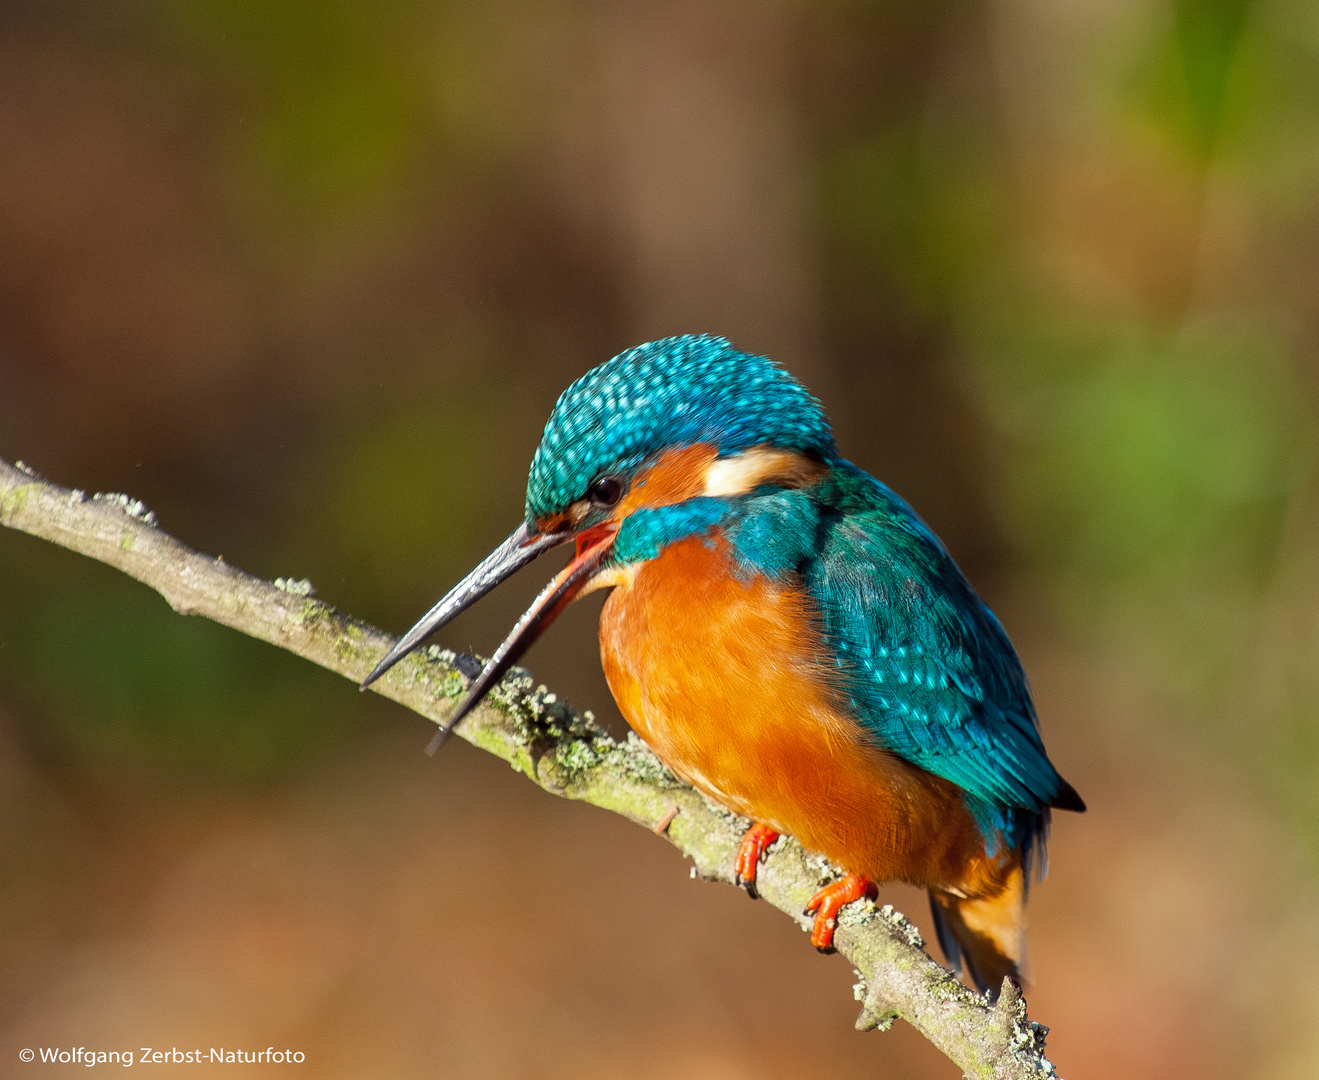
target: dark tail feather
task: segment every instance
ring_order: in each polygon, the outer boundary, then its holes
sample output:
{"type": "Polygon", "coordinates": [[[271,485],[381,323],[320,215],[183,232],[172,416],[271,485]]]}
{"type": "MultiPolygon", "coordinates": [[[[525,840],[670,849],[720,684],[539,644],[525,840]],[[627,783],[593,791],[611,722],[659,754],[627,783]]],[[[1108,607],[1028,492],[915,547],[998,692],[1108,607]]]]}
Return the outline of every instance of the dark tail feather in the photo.
{"type": "Polygon", "coordinates": [[[962,971],[962,956],[961,949],[945,918],[943,902],[937,897],[934,890],[929,890],[930,906],[936,933],[947,967],[956,975],[960,976],[962,971]]]}
{"type": "Polygon", "coordinates": [[[1067,781],[1060,779],[1061,787],[1049,805],[1053,808],[1078,812],[1085,812],[1087,808],[1085,803],[1077,791],[1067,781]]]}
{"type": "Polygon", "coordinates": [[[937,935],[949,967],[958,974],[964,964],[969,979],[981,993],[987,991],[996,1001],[1005,977],[1020,985],[1019,963],[1024,954],[1024,886],[1021,871],[1017,869],[1002,892],[994,898],[964,898],[942,891],[930,890],[930,899],[937,935]]]}

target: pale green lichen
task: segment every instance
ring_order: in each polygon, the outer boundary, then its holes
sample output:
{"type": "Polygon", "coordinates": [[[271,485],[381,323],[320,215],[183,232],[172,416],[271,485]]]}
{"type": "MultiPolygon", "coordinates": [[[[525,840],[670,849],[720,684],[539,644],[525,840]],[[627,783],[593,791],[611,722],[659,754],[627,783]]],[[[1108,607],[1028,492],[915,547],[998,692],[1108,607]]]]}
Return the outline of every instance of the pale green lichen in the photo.
{"type": "Polygon", "coordinates": [[[465,724],[461,735],[475,746],[503,760],[510,762],[517,771],[522,771],[516,763],[521,757],[523,748],[509,739],[507,732],[492,724],[465,724]]]}
{"type": "Polygon", "coordinates": [[[556,747],[555,756],[560,765],[571,773],[578,773],[594,767],[599,761],[599,755],[586,740],[573,739],[563,741],[556,747]]]}
{"type": "Polygon", "coordinates": [[[710,814],[717,819],[726,824],[733,830],[739,834],[743,833],[753,824],[750,820],[725,807],[702,793],[701,798],[710,814]]]}
{"type": "Polygon", "coordinates": [[[335,634],[333,641],[333,648],[336,655],[342,659],[364,662],[370,662],[374,652],[370,647],[366,647],[352,640],[347,634],[340,632],[335,634]]]}
{"type": "Polygon", "coordinates": [[[844,906],[838,914],[838,925],[860,926],[866,925],[874,921],[877,916],[877,910],[873,902],[867,897],[844,906]]]}
{"type": "Polygon", "coordinates": [[[630,730],[625,741],[615,743],[605,756],[607,763],[624,771],[641,781],[655,784],[664,789],[685,787],[638,736],[630,730]]]}
{"type": "Polygon", "coordinates": [[[574,776],[595,768],[605,761],[618,745],[612,738],[602,734],[592,737],[573,737],[562,740],[556,748],[555,754],[558,761],[568,772],[574,776]]]}
{"type": "MultiPolygon", "coordinates": [[[[105,492],[92,495],[93,501],[104,503],[117,507],[126,515],[154,528],[157,524],[157,518],[154,512],[150,511],[141,501],[121,493],[105,492]]],[[[75,494],[82,495],[81,491],[75,494]]]]}
{"type": "Polygon", "coordinates": [[[312,596],[315,592],[315,588],[309,580],[277,577],[273,582],[274,587],[292,595],[305,596],[312,596]]]}
{"type": "Polygon", "coordinates": [[[8,522],[14,519],[21,511],[28,497],[38,490],[38,484],[24,484],[5,492],[0,497],[0,519],[8,522]]]}
{"type": "Polygon", "coordinates": [[[311,629],[320,621],[322,614],[322,606],[318,601],[307,599],[297,612],[288,617],[293,624],[311,629]]]}
{"type": "Polygon", "coordinates": [[[488,701],[508,717],[522,742],[529,744],[549,740],[558,743],[568,740],[595,740],[606,735],[591,719],[560,700],[542,685],[533,689],[533,681],[526,669],[514,668],[489,694],[488,701]]]}
{"type": "MultiPolygon", "coordinates": [[[[856,999],[864,1001],[863,1008],[854,1025],[857,1030],[885,1032],[891,1029],[899,1013],[887,1003],[871,996],[865,979],[859,985],[862,989],[862,995],[856,999]]],[[[857,992],[857,987],[854,987],[854,996],[857,992]]]]}
{"type": "Polygon", "coordinates": [[[890,1030],[899,1014],[889,1008],[875,1013],[863,1011],[856,1025],[859,1030],[883,1032],[890,1030]]]}
{"type": "Polygon", "coordinates": [[[807,871],[812,874],[819,885],[823,885],[842,876],[842,871],[836,867],[826,858],[820,854],[803,849],[803,857],[807,871]]]}
{"type": "Polygon", "coordinates": [[[1027,1061],[1038,1061],[1041,1072],[1047,1076],[1053,1075],[1053,1065],[1044,1055],[1048,1027],[1029,1019],[1025,1002],[1018,992],[1001,997],[994,1011],[997,1018],[1001,1018],[1007,1029],[1008,1044],[1011,1050],[1019,1059],[1027,1061]]]}
{"type": "Polygon", "coordinates": [[[884,904],[876,913],[872,903],[869,907],[892,928],[897,935],[915,948],[924,949],[925,942],[918,928],[901,912],[897,910],[890,904],[884,904]]]}

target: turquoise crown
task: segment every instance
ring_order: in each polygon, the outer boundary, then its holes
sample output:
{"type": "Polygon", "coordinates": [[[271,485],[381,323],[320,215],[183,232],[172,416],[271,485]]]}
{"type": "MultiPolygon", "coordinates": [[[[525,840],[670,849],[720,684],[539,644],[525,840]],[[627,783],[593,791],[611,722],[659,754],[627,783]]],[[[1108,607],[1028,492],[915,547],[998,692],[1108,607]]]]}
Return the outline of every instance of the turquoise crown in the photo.
{"type": "Polygon", "coordinates": [[[831,460],[837,456],[832,430],[819,402],[793,377],[766,357],[739,352],[725,338],[686,334],[640,345],[593,369],[569,387],[557,401],[531,465],[526,500],[528,521],[561,511],[581,497],[596,478],[607,473],[625,475],[663,449],[704,443],[730,454],[762,443],[831,460]]]}

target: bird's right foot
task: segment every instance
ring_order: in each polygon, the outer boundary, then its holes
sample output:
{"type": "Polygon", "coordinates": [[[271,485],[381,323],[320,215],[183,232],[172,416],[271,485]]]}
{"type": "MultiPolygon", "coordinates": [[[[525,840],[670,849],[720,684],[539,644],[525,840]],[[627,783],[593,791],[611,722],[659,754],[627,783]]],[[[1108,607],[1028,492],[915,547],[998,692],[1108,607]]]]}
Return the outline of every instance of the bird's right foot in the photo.
{"type": "Polygon", "coordinates": [[[780,833],[769,826],[756,822],[744,835],[739,848],[735,865],[735,883],[744,888],[752,899],[758,898],[756,883],[759,862],[764,858],[767,849],[779,838],[780,833]]]}

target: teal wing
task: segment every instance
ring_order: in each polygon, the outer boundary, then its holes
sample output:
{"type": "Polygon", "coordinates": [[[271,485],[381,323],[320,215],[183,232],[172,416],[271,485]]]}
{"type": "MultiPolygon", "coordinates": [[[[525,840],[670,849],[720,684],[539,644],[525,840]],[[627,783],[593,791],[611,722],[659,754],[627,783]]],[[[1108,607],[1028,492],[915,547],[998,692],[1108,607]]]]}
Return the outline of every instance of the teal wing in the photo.
{"type": "Polygon", "coordinates": [[[962,788],[982,825],[1013,834],[1026,824],[1015,807],[1037,822],[1048,806],[1083,809],[1082,801],[1049,762],[1039,731],[1026,676],[1002,625],[977,595],[934,534],[897,495],[852,465],[838,465],[821,494],[822,513],[815,558],[806,566],[807,585],[816,602],[856,717],[888,750],[962,788]]]}

